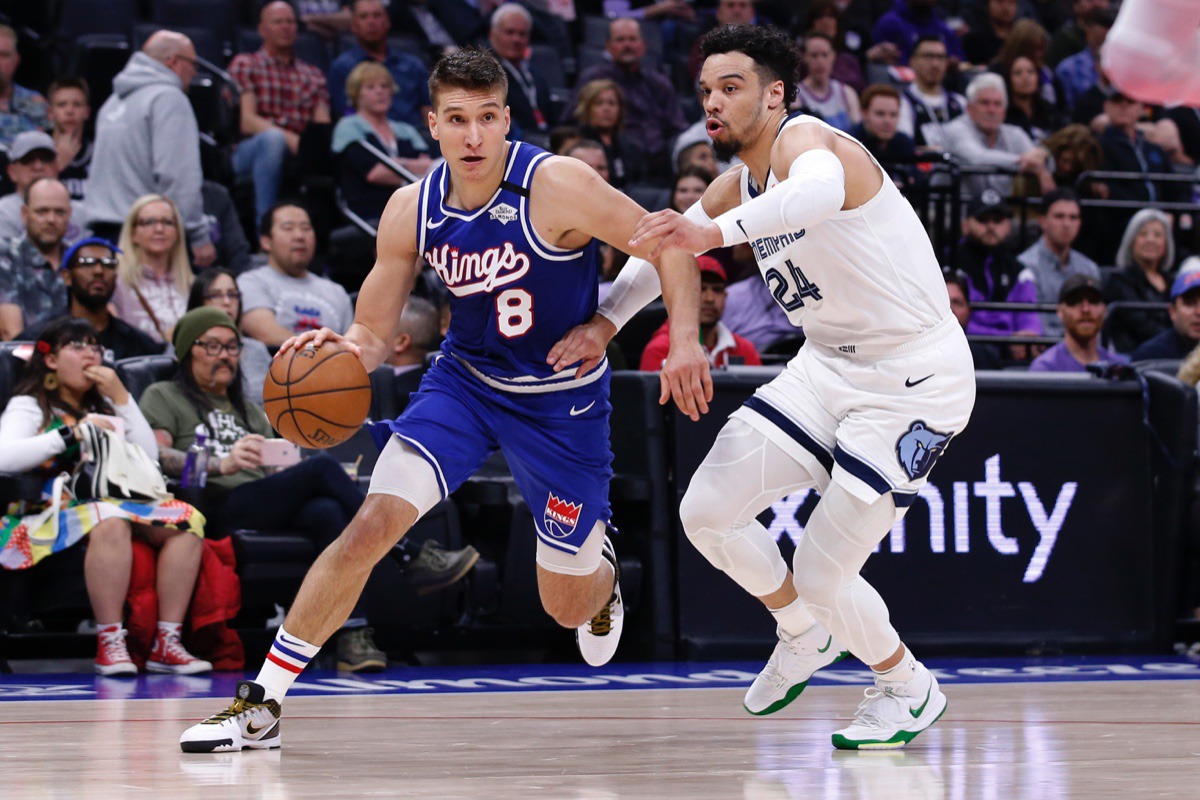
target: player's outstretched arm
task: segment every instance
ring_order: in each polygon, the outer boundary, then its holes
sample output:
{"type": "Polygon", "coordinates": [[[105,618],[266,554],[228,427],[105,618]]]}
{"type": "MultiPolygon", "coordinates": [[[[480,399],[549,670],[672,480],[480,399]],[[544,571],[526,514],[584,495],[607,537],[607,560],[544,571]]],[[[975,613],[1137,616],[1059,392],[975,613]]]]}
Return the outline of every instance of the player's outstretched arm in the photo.
{"type": "MultiPolygon", "coordinates": [[[[629,245],[630,234],[645,211],[632,200],[607,184],[587,164],[568,158],[555,158],[546,162],[534,180],[535,222],[540,228],[565,239],[572,234],[596,238],[637,257],[649,256],[649,247],[635,248],[629,245]],[[589,198],[586,204],[578,203],[580,197],[589,198]]],[[[694,419],[707,412],[712,393],[708,362],[699,343],[699,276],[693,255],[675,248],[665,249],[652,260],[658,272],[670,321],[671,350],[661,371],[663,386],[662,403],[672,397],[682,411],[694,419]]],[[[604,347],[616,330],[608,320],[598,316],[583,327],[591,330],[570,332],[548,355],[548,362],[558,369],[574,364],[578,346],[591,348],[582,354],[583,359],[596,359],[595,346],[604,347]]]]}
{"type": "Polygon", "coordinates": [[[1104,71],[1121,91],[1139,100],[1158,105],[1200,105],[1200,0],[1124,0],[1117,18],[1102,47],[1101,60],[1104,71]]]}
{"type": "Polygon", "coordinates": [[[317,347],[326,342],[342,342],[359,356],[368,372],[372,371],[385,361],[399,332],[400,315],[414,282],[417,270],[417,215],[420,184],[413,184],[395,192],[386,207],[378,227],[376,262],[360,288],[353,323],[343,336],[327,328],[306,332],[283,343],[277,356],[284,354],[289,348],[300,348],[310,343],[317,347]]]}
{"type": "MultiPolygon", "coordinates": [[[[789,127],[778,138],[772,150],[772,172],[783,177],[778,185],[755,198],[717,216],[709,224],[698,224],[672,211],[662,211],[647,215],[637,226],[630,243],[637,247],[650,246],[652,258],[666,248],[677,247],[692,252],[701,252],[801,230],[828,218],[842,209],[848,197],[848,174],[835,151],[842,147],[857,148],[853,143],[839,144],[837,135],[815,123],[789,127]]],[[[878,169],[873,169],[861,176],[855,175],[850,181],[874,182],[875,187],[867,197],[879,189],[878,169]]],[[[866,157],[850,152],[852,158],[866,157]]]]}

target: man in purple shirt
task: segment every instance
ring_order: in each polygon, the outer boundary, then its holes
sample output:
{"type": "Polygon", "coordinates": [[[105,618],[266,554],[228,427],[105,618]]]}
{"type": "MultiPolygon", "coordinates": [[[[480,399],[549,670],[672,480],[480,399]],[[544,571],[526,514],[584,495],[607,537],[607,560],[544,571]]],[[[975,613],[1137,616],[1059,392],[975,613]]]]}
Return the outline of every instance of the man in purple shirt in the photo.
{"type": "Polygon", "coordinates": [[[568,115],[577,107],[578,89],[593,80],[606,79],[614,81],[622,90],[625,102],[624,131],[646,151],[648,164],[665,174],[670,172],[668,142],[686,128],[687,124],[670,80],[662,73],[644,65],[642,59],[647,50],[637,19],[619,18],[610,22],[605,61],[584,70],[579,77],[574,95],[566,107],[568,115]]]}
{"type": "MultiPolygon", "coordinates": [[[[959,247],[957,266],[968,277],[971,305],[986,302],[1017,303],[1037,303],[1037,289],[1032,274],[1021,265],[1006,243],[1012,231],[1012,223],[1006,202],[999,192],[989,188],[968,204],[967,218],[963,220],[964,237],[959,247]]],[[[967,330],[968,334],[991,335],[1037,335],[1042,333],[1037,311],[979,310],[973,312],[967,330]]]]}
{"type": "Polygon", "coordinates": [[[1034,360],[1029,367],[1029,371],[1050,372],[1085,372],[1088,365],[1096,362],[1127,363],[1128,359],[1121,354],[1107,350],[1099,345],[1099,337],[1105,317],[1106,309],[1099,282],[1089,275],[1077,273],[1067,278],[1060,290],[1056,312],[1064,327],[1064,339],[1034,360]]]}
{"type": "Polygon", "coordinates": [[[895,0],[893,8],[880,17],[872,32],[873,43],[892,42],[900,51],[901,64],[908,64],[916,42],[921,36],[932,35],[941,38],[945,43],[951,63],[962,60],[964,56],[959,36],[936,14],[936,0],[895,0]]]}

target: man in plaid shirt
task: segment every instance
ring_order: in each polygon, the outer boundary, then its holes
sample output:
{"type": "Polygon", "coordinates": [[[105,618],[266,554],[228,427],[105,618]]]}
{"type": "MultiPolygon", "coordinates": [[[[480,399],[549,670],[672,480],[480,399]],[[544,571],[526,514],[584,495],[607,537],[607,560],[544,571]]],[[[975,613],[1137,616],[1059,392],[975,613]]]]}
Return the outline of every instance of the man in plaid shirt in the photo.
{"type": "Polygon", "coordinates": [[[297,34],[297,20],[291,5],[282,0],[263,6],[258,29],[264,44],[256,53],[238,55],[230,64],[229,70],[241,90],[241,130],[246,137],[234,152],[233,165],[238,176],[252,175],[255,191],[256,214],[260,216],[275,203],[285,159],[288,153],[297,154],[301,134],[310,122],[330,123],[329,95],[324,75],[319,69],[296,58],[292,50],[297,34]]]}

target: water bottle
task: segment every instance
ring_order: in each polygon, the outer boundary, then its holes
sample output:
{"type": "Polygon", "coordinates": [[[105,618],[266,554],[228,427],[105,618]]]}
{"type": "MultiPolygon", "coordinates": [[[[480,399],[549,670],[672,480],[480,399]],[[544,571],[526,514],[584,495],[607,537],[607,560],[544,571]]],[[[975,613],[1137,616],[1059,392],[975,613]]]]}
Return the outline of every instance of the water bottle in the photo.
{"type": "Polygon", "coordinates": [[[207,432],[202,424],[196,427],[194,442],[187,449],[181,481],[182,488],[202,488],[206,487],[209,456],[207,444],[207,432]]]}

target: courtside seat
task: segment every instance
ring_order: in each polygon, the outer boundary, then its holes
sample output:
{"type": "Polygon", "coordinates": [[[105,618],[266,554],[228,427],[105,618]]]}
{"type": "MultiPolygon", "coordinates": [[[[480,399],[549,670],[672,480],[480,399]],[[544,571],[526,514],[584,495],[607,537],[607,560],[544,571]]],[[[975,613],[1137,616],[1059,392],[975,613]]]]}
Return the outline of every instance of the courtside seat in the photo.
{"type": "Polygon", "coordinates": [[[115,367],[119,377],[135,402],[139,402],[143,393],[152,384],[171,379],[176,369],[176,362],[174,356],[166,355],[151,355],[124,359],[116,362],[115,367]]]}

